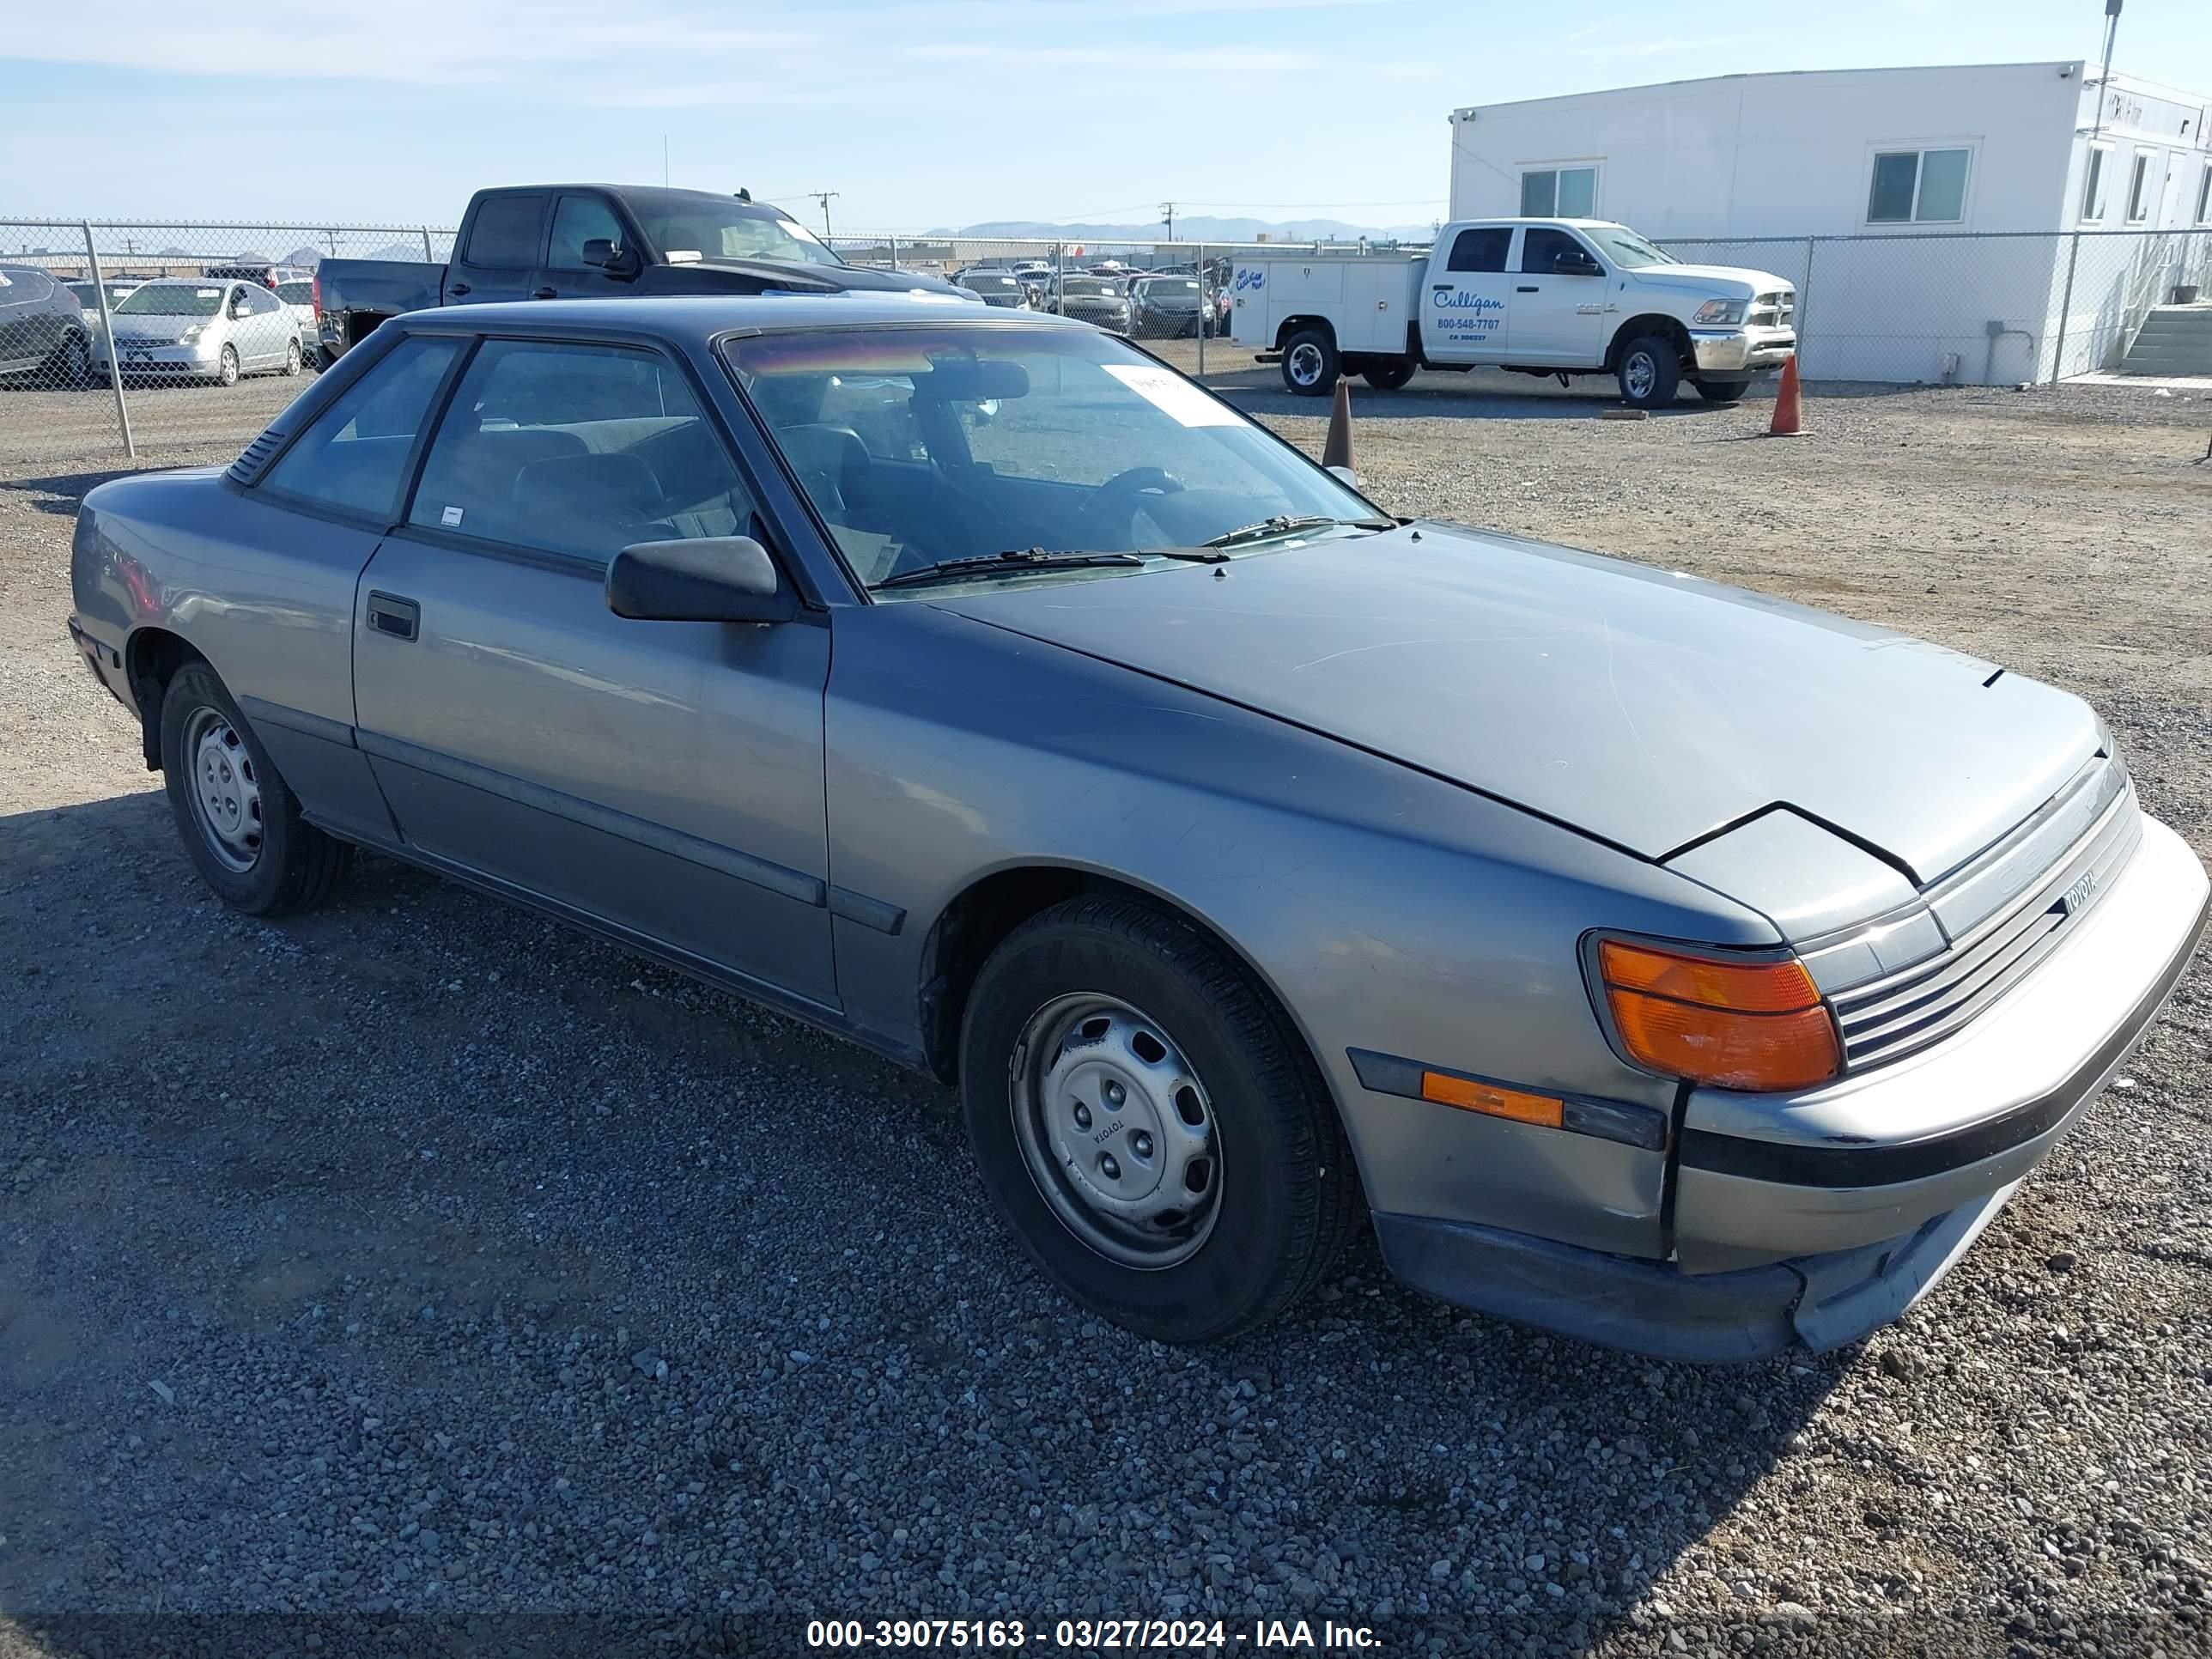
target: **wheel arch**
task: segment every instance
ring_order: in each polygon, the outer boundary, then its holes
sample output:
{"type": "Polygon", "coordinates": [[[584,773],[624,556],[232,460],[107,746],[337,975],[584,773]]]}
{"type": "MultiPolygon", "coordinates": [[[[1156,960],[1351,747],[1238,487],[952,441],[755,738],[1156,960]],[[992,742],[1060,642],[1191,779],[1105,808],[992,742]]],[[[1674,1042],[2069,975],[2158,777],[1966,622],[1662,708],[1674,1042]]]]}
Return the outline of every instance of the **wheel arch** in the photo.
{"type": "Polygon", "coordinates": [[[1325,316],[1302,313],[1285,318],[1276,330],[1273,343],[1275,349],[1281,349],[1293,335],[1309,329],[1317,330],[1327,335],[1332,345],[1337,343],[1334,323],[1325,316]]]}
{"type": "MultiPolygon", "coordinates": [[[[1331,1072],[1288,1002],[1261,965],[1219,927],[1173,895],[1111,872],[1062,862],[1038,862],[1005,866],[975,878],[948,903],[931,925],[921,954],[918,993],[921,1044],[929,1068],[942,1082],[957,1084],[960,1032],[969,994],[983,964],[998,945],[1029,919],[1067,899],[1085,896],[1116,896],[1149,905],[1188,927],[1242,970],[1275,1013],[1286,1036],[1299,1044],[1327,1088],[1331,1072]]],[[[1342,1110],[1331,1089],[1331,1103],[1342,1121],[1342,1110]]]]}
{"type": "Polygon", "coordinates": [[[149,771],[161,770],[161,737],[162,703],[169,683],[179,668],[191,662],[206,663],[206,657],[179,635],[156,624],[135,629],[125,641],[124,656],[126,682],[140,719],[143,752],[149,771]]]}
{"type": "Polygon", "coordinates": [[[1681,355],[1686,369],[1692,360],[1693,349],[1686,327],[1680,319],[1663,313],[1643,313],[1629,319],[1617,329],[1607,347],[1603,367],[1608,372],[1618,372],[1621,354],[1630,342],[1646,335],[1656,335],[1671,339],[1681,355]]]}

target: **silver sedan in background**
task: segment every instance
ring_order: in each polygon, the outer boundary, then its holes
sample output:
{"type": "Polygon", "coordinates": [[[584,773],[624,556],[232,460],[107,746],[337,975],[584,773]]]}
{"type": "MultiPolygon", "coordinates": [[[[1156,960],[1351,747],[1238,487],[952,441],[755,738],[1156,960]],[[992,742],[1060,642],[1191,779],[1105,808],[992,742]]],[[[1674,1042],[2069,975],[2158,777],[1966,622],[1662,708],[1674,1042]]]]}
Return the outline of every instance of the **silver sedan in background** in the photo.
{"type": "Polygon", "coordinates": [[[957,1087],[981,1179],[1020,1249],[1078,1303],[1149,1338],[1207,1341],[1256,1327],[1314,1288],[1363,1218],[1407,1280],[1466,1305],[1649,1353],[1720,1360],[1848,1343],[1894,1317],[1945,1273],[2126,1059],[2185,968],[2205,915],[2207,875],[2178,836],[2142,813],[2110,732],[2080,700],[1993,663],[1676,573],[1459,526],[1397,519],[1206,391],[1101,330],[1057,318],[900,295],[766,296],[475,306],[398,317],[347,356],[228,469],[113,480],[85,496],[74,543],[74,636],[88,665],[137,716],[187,853],[223,902],[265,916],[322,898],[356,846],[439,871],[819,1024],[957,1087]]]}
{"type": "Polygon", "coordinates": [[[203,379],[228,386],[246,374],[271,372],[296,376],[305,359],[301,331],[293,313],[275,292],[260,283],[232,279],[165,278],[143,283],[109,310],[114,339],[93,342],[93,368],[103,375],[118,366],[125,376],[203,379]]]}

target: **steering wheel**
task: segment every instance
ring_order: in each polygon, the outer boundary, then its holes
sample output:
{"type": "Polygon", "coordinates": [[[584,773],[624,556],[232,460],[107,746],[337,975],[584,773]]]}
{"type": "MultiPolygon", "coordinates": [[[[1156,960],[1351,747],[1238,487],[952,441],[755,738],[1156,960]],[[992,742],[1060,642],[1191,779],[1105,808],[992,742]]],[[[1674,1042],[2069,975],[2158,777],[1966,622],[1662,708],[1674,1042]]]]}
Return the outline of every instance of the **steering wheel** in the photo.
{"type": "Polygon", "coordinates": [[[1141,466],[1127,469],[1098,486],[1079,512],[1084,544],[1108,550],[1121,550],[1132,546],[1134,514],[1147,495],[1157,496],[1180,493],[1186,487],[1180,479],[1158,466],[1141,466]]]}

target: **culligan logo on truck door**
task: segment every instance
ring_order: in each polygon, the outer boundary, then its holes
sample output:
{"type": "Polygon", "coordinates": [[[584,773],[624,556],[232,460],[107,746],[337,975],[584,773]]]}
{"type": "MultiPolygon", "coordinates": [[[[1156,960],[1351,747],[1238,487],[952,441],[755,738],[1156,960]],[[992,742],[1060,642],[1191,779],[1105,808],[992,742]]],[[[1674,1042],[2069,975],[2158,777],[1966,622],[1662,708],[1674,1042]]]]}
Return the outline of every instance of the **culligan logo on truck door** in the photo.
{"type": "Polygon", "coordinates": [[[1503,300],[1461,289],[1448,284],[1436,284],[1431,287],[1431,308],[1437,313],[1433,321],[1443,343],[1470,343],[1492,338],[1501,328],[1506,305],[1503,300]]]}
{"type": "Polygon", "coordinates": [[[1258,290],[1264,287],[1265,273],[1261,268],[1241,267],[1236,270],[1231,290],[1238,293],[1258,290]]]}

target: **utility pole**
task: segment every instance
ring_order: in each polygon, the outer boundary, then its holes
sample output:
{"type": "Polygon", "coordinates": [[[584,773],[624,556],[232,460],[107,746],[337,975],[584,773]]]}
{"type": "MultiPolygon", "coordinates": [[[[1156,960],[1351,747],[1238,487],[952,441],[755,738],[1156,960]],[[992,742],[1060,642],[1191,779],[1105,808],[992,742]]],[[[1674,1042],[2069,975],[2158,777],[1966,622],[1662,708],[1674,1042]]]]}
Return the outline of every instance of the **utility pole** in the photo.
{"type": "Polygon", "coordinates": [[[1174,220],[1176,204],[1171,201],[1164,202],[1161,205],[1167,240],[1171,243],[1175,240],[1174,229],[1174,220]]]}
{"type": "Polygon", "coordinates": [[[817,202],[821,208],[823,216],[824,229],[823,235],[826,242],[830,234],[830,215],[829,203],[841,193],[834,191],[801,192],[817,202]]]}

